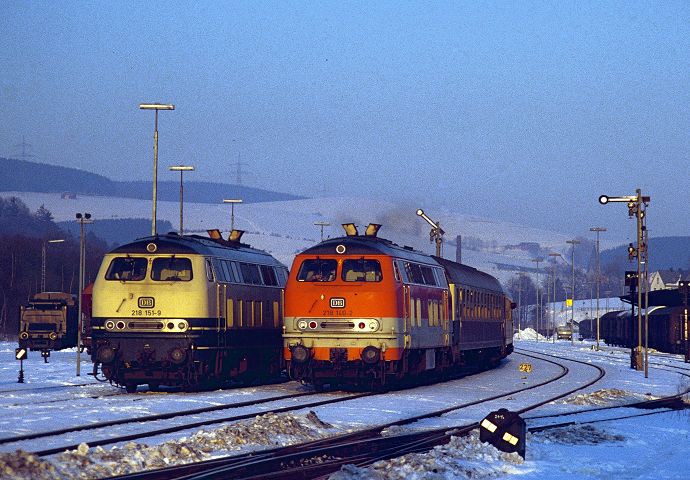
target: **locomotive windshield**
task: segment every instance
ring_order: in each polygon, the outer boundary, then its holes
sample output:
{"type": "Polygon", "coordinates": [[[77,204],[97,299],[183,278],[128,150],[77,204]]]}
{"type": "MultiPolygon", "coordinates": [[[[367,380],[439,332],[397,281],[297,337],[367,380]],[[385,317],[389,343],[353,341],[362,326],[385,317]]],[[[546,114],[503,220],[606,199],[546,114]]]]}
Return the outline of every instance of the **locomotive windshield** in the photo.
{"type": "Polygon", "coordinates": [[[118,257],[113,259],[106,273],[105,280],[136,281],[140,281],[144,279],[146,275],[147,265],[147,258],[118,257]]]}
{"type": "Polygon", "coordinates": [[[169,258],[157,258],[153,260],[151,278],[156,281],[190,281],[192,278],[192,267],[190,259],[186,258],[177,258],[171,257],[169,258]]]}
{"type": "Polygon", "coordinates": [[[343,280],[349,282],[380,282],[382,279],[382,275],[380,263],[378,260],[369,260],[362,258],[361,259],[349,260],[343,261],[342,278],[343,280]]]}
{"type": "Polygon", "coordinates": [[[328,282],[335,281],[337,264],[336,260],[308,259],[301,264],[296,280],[304,282],[328,282]]]}

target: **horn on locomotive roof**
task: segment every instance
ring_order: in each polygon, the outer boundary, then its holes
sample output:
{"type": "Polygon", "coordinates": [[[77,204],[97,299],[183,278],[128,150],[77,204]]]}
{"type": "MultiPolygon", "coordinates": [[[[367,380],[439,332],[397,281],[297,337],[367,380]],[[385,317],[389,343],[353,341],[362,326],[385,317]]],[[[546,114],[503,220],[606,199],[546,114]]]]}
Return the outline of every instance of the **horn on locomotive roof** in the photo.
{"type": "Polygon", "coordinates": [[[242,236],[245,232],[246,231],[242,230],[233,229],[230,233],[228,239],[228,241],[235,242],[239,242],[242,236]]]}
{"type": "Polygon", "coordinates": [[[357,236],[358,234],[357,228],[355,224],[353,223],[345,223],[347,224],[342,224],[347,236],[357,236]]]}
{"type": "Polygon", "coordinates": [[[365,236],[374,237],[376,237],[378,232],[381,227],[381,224],[370,223],[366,228],[365,232],[365,236]]]}
{"type": "Polygon", "coordinates": [[[210,229],[212,230],[207,230],[207,232],[210,238],[214,240],[220,240],[222,239],[222,235],[219,229],[210,229]]]}

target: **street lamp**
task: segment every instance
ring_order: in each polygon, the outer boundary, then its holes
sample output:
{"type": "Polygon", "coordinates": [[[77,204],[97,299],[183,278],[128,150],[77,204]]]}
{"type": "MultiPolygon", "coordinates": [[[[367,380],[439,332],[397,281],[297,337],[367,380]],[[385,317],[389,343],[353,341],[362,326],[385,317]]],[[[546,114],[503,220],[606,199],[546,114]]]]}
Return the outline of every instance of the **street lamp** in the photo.
{"type": "Polygon", "coordinates": [[[147,103],[138,104],[141,110],[155,110],[154,143],[154,153],[153,176],[153,194],[152,231],[152,236],[156,235],[157,192],[157,180],[158,158],[158,110],[174,110],[175,106],[171,104],[147,103]]]}
{"type": "Polygon", "coordinates": [[[539,281],[539,263],[543,261],[543,258],[538,258],[530,260],[536,263],[537,272],[536,293],[537,306],[536,325],[536,341],[538,342],[540,318],[541,314],[541,304],[540,306],[541,301],[539,281]]]}
{"type": "Polygon", "coordinates": [[[179,166],[170,166],[169,169],[171,171],[180,171],[180,223],[179,234],[183,236],[183,171],[194,171],[194,166],[177,165],[179,166]]]}
{"type": "Polygon", "coordinates": [[[82,317],[83,313],[83,304],[82,300],[84,287],[85,267],[85,247],[84,224],[88,224],[93,223],[90,213],[76,213],[76,220],[80,225],[80,253],[79,276],[78,319],[76,365],[76,376],[80,376],[80,352],[81,350],[83,321],[82,317]]]}
{"type": "Polygon", "coordinates": [[[572,259],[571,263],[572,277],[572,290],[571,303],[572,301],[571,310],[571,320],[570,324],[571,328],[571,343],[574,347],[574,336],[575,338],[574,329],[574,320],[575,298],[575,266],[574,261],[575,245],[581,243],[580,241],[574,239],[568,240],[565,242],[572,245],[572,259]]]}
{"type": "Polygon", "coordinates": [[[648,306],[647,302],[648,296],[648,259],[646,217],[646,208],[650,201],[650,196],[642,196],[641,189],[637,188],[636,195],[613,197],[601,194],[598,201],[603,205],[611,202],[627,203],[629,217],[636,217],[637,231],[637,245],[629,244],[628,251],[630,260],[637,259],[637,277],[638,283],[637,296],[638,344],[637,349],[631,348],[631,366],[637,370],[642,369],[642,316],[641,312],[642,300],[642,288],[645,288],[645,357],[644,362],[645,378],[648,378],[648,306]],[[644,279],[641,273],[644,264],[644,279]]]}
{"type": "Polygon", "coordinates": [[[223,203],[227,203],[231,204],[231,231],[234,230],[234,210],[235,204],[238,204],[243,202],[243,200],[241,199],[225,199],[224,198],[223,203]]]}
{"type": "Polygon", "coordinates": [[[43,241],[42,246],[42,256],[41,279],[41,292],[46,292],[46,265],[47,243],[61,243],[65,241],[64,239],[53,239],[51,240],[43,241]]]}
{"type": "Polygon", "coordinates": [[[425,213],[422,209],[417,209],[416,214],[424,219],[428,223],[432,226],[430,233],[430,241],[435,242],[436,246],[436,256],[441,258],[442,250],[442,246],[443,236],[445,232],[440,226],[440,222],[435,222],[429,217],[425,213]]]}
{"type": "Polygon", "coordinates": [[[318,222],[314,222],[315,227],[316,226],[319,226],[321,231],[321,242],[323,242],[324,238],[324,227],[332,225],[330,223],[321,221],[316,221],[318,222]]]}
{"type": "Polygon", "coordinates": [[[552,263],[553,287],[552,289],[553,293],[553,300],[552,323],[552,329],[553,327],[552,336],[552,343],[554,343],[557,335],[556,330],[555,305],[556,301],[556,278],[555,265],[556,267],[555,257],[562,257],[561,253],[549,253],[548,255],[554,259],[552,263]]]}
{"type": "Polygon", "coordinates": [[[595,232],[597,237],[596,244],[596,322],[597,326],[596,337],[596,350],[598,351],[600,348],[600,326],[599,309],[600,287],[600,241],[599,236],[600,232],[605,232],[608,230],[603,227],[593,227],[589,230],[595,232]]]}

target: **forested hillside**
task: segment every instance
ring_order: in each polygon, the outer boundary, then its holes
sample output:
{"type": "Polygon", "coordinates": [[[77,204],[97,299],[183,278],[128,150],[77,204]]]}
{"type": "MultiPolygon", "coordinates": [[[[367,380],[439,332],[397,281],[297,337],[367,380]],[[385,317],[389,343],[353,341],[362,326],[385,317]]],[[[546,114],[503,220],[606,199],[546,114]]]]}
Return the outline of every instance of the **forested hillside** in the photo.
{"type": "MultiPolygon", "coordinates": [[[[68,192],[72,193],[142,199],[150,199],[152,195],[152,181],[114,181],[96,174],[76,169],[14,159],[0,158],[0,170],[3,174],[0,178],[0,192],[16,191],[58,193],[68,192]]],[[[197,182],[185,177],[185,201],[200,203],[219,203],[224,198],[242,198],[246,203],[293,200],[304,197],[239,185],[211,182],[197,182]]],[[[158,185],[158,200],[178,201],[179,197],[179,175],[172,173],[165,168],[159,170],[158,185]]]]}

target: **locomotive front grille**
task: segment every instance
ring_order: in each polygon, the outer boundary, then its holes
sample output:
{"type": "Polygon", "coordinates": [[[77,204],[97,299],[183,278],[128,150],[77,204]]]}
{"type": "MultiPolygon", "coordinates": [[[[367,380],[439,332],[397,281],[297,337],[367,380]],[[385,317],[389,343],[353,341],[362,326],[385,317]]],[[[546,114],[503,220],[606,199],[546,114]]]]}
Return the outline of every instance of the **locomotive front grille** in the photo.
{"type": "Polygon", "coordinates": [[[163,322],[153,322],[133,321],[128,324],[129,328],[133,329],[152,330],[163,330],[164,326],[163,322]]]}
{"type": "Polygon", "coordinates": [[[329,354],[330,361],[333,363],[346,363],[348,359],[348,352],[346,348],[331,348],[329,354]]]}
{"type": "Polygon", "coordinates": [[[319,326],[323,329],[346,330],[351,330],[355,328],[355,322],[321,322],[319,326]]]}
{"type": "Polygon", "coordinates": [[[53,323],[30,323],[28,326],[28,330],[31,331],[53,331],[53,332],[57,330],[57,325],[53,323]]]}

